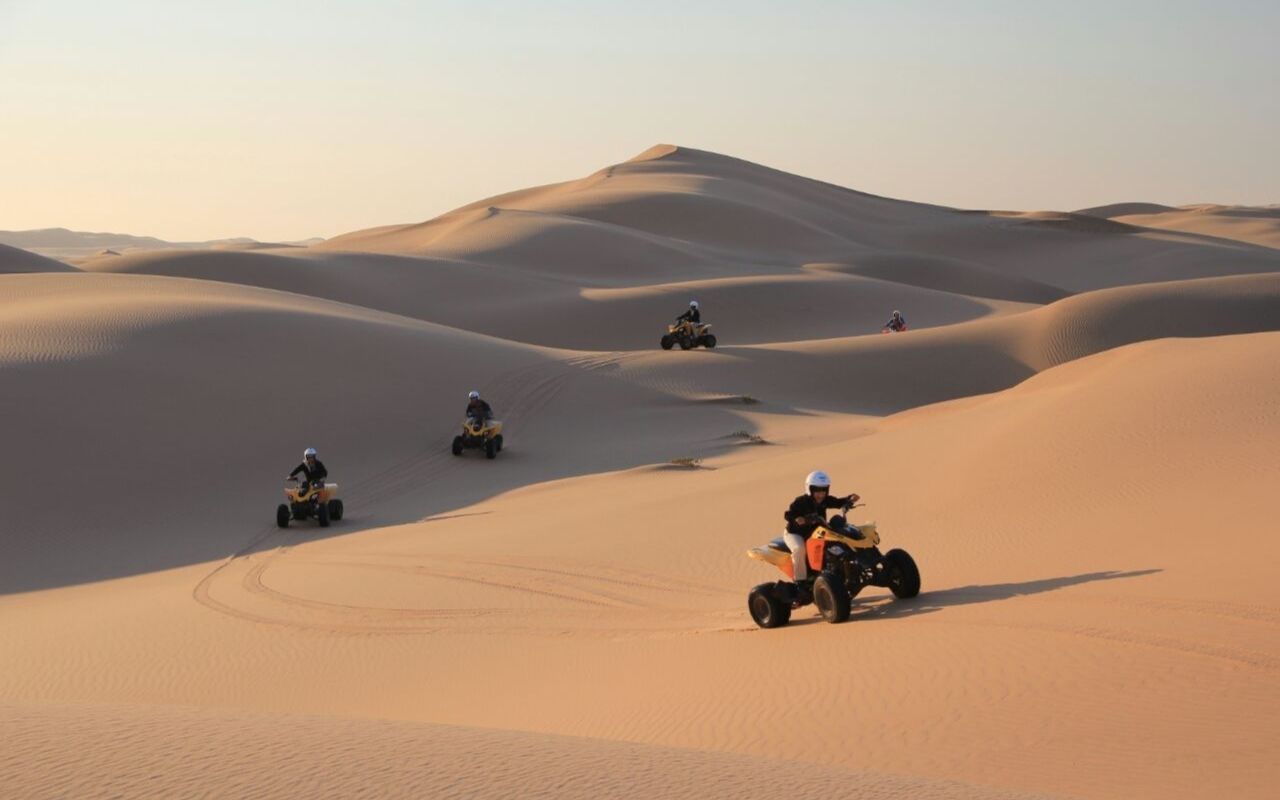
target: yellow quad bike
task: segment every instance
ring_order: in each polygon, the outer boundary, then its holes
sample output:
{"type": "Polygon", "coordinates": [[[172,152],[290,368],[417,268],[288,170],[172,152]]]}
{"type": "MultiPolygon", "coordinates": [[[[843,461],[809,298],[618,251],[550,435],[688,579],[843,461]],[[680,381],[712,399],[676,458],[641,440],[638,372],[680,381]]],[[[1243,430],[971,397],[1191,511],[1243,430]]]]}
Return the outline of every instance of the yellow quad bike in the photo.
{"type": "Polygon", "coordinates": [[[338,498],[338,484],[319,481],[309,484],[304,479],[294,478],[294,486],[285,486],[284,493],[287,503],[280,504],[277,509],[277,526],[286,529],[291,519],[301,521],[312,518],[316,519],[320,527],[328,527],[331,521],[342,520],[344,513],[343,501],[338,498]]]}
{"type": "Polygon", "coordinates": [[[668,327],[668,332],[661,338],[661,345],[664,350],[668,350],[677,345],[683,350],[687,350],[697,346],[702,346],[708,348],[714,348],[717,343],[715,335],[709,332],[711,325],[699,323],[695,324],[688,321],[681,321],[668,327]]]}
{"type": "Polygon", "coordinates": [[[504,440],[502,432],[504,423],[496,420],[481,420],[470,418],[464,421],[461,434],[455,436],[452,442],[452,454],[459,457],[465,449],[483,449],[487,459],[494,459],[503,448],[504,440]]]}
{"type": "Polygon", "coordinates": [[[789,580],[755,586],[748,595],[748,610],[756,624],[763,628],[775,628],[789,623],[792,608],[814,603],[825,620],[831,623],[843,622],[850,617],[852,600],[866,586],[888,587],[897,598],[913,598],[919,594],[921,583],[920,574],[914,560],[904,549],[892,549],[882,554],[879,548],[880,537],[874,521],[855,526],[848,523],[844,515],[837,515],[828,521],[820,522],[806,542],[806,549],[810,579],[798,586],[793,580],[793,564],[791,554],[782,536],[746,552],[747,557],[776,566],[789,580]]]}

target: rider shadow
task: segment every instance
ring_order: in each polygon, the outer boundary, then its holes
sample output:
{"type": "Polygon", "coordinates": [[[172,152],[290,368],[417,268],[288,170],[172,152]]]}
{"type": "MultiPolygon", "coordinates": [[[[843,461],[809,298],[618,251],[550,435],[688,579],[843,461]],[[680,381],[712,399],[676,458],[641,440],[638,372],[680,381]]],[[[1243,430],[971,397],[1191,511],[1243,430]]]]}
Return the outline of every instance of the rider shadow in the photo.
{"type": "MultiPolygon", "coordinates": [[[[1095,582],[1140,577],[1163,572],[1158,568],[1122,571],[1112,570],[1021,582],[980,585],[970,585],[933,591],[925,591],[915,598],[902,600],[887,596],[861,597],[854,599],[851,621],[906,618],[937,612],[949,607],[972,605],[1046,593],[1073,586],[1095,582]]],[[[819,615],[811,619],[795,621],[802,623],[823,621],[819,615]]]]}

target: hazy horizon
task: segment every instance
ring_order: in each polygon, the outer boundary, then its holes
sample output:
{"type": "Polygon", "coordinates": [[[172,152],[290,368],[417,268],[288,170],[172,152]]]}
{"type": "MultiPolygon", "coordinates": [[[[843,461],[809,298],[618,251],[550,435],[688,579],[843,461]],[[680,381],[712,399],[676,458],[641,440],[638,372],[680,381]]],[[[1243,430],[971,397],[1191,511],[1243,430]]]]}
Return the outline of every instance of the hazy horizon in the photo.
{"type": "Polygon", "coordinates": [[[583,176],[663,142],[710,150],[867,192],[958,207],[1067,210],[1116,202],[1267,204],[1280,202],[1280,160],[1270,155],[1280,129],[1280,101],[1270,85],[1280,63],[1271,35],[1280,25],[1280,7],[1263,3],[1078,3],[1065,8],[990,1],[960,6],[923,3],[650,3],[641,10],[619,3],[468,4],[235,2],[194,9],[147,1],[110,5],[0,0],[0,103],[7,123],[0,127],[0,229],[67,228],[193,241],[243,236],[264,240],[297,240],[431,217],[487,195],[583,176]]]}

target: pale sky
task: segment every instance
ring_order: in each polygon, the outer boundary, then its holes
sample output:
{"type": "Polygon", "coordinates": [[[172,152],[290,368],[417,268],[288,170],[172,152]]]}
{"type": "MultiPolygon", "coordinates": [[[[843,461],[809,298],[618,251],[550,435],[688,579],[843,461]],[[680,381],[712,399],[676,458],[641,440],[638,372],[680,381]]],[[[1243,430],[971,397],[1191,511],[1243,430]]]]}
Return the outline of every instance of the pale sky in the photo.
{"type": "Polygon", "coordinates": [[[1107,2],[709,1],[581,2],[266,0],[243,2],[0,0],[0,229],[64,227],[192,240],[238,236],[281,241],[423,219],[495,193],[581,176],[662,142],[709,149],[873,193],[972,208],[1069,209],[1120,201],[1280,204],[1280,2],[1111,1],[1107,2]]]}

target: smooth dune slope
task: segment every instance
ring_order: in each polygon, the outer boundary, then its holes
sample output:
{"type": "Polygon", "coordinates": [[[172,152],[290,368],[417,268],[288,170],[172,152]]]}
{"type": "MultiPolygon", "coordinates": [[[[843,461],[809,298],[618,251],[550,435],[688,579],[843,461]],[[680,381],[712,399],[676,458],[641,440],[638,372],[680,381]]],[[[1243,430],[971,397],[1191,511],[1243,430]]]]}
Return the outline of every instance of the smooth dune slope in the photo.
{"type": "Polygon", "coordinates": [[[75,268],[62,262],[47,258],[19,248],[0,244],[0,275],[17,273],[74,272],[75,268]]]}
{"type": "Polygon", "coordinates": [[[708,317],[730,342],[749,344],[876,333],[894,307],[909,308],[919,327],[930,327],[1024,310],[1028,303],[964,295],[965,288],[1013,298],[1043,298],[1052,292],[1028,289],[1008,280],[982,282],[967,275],[934,290],[922,277],[899,284],[892,276],[845,274],[839,267],[612,288],[596,288],[510,266],[444,259],[349,253],[179,251],[93,258],[82,265],[89,272],[164,275],[265,287],[361,305],[516,341],[581,350],[625,350],[653,348],[671,319],[696,298],[708,311],[708,317]]]}
{"type": "Polygon", "coordinates": [[[0,375],[8,388],[0,400],[0,427],[8,455],[0,464],[0,484],[6,487],[6,534],[0,541],[0,592],[8,593],[159,569],[223,556],[259,536],[279,498],[281,479],[310,443],[332,457],[335,480],[347,485],[353,501],[348,526],[366,527],[409,520],[530,481],[634,465],[675,456],[661,431],[674,440],[702,426],[731,432],[735,424],[727,410],[707,406],[680,414],[650,412],[663,404],[662,393],[618,385],[597,371],[595,361],[356,307],[265,290],[183,279],[136,276],[77,274],[0,277],[0,375]],[[511,426],[509,453],[486,470],[484,481],[450,463],[448,447],[471,388],[482,389],[511,426]],[[613,450],[596,445],[606,431],[640,420],[655,434],[613,450]],[[585,418],[575,403],[549,405],[563,391],[598,411],[585,418]]]}
{"type": "Polygon", "coordinates": [[[865,336],[718,349],[713,353],[694,352],[675,357],[663,353],[631,354],[620,362],[624,375],[635,382],[697,398],[748,398],[771,409],[836,411],[847,414],[884,414],[951,399],[1006,389],[1047,368],[1122,345],[1166,337],[1209,337],[1280,329],[1280,274],[1239,276],[1123,287],[1081,294],[1023,313],[899,335],[865,336]]]}
{"type": "Polygon", "coordinates": [[[1205,204],[1180,208],[1138,212],[1112,216],[1111,219],[1142,227],[1189,233],[1226,240],[1238,241],[1280,250],[1280,206],[1252,207],[1205,204]]]}
{"type": "Polygon", "coordinates": [[[880,798],[963,798],[975,800],[1020,800],[1031,795],[764,758],[578,738],[411,722],[288,715],[276,716],[166,708],[140,713],[132,707],[96,707],[88,709],[0,708],[0,731],[7,727],[15,745],[0,761],[6,766],[0,786],[30,798],[147,796],[163,785],[171,796],[352,798],[385,797],[390,785],[405,797],[466,798],[484,796],[535,798],[704,798],[709,788],[737,798],[774,798],[779,785],[810,794],[844,794],[852,784],[880,798]],[[85,765],[84,773],[47,775],[52,752],[85,765]]]}
{"type": "Polygon", "coordinates": [[[730,157],[690,148],[659,145],[632,159],[574,181],[515,192],[483,200],[426,222],[358,231],[325,241],[317,248],[499,261],[590,281],[596,285],[669,281],[674,273],[706,278],[749,269],[797,268],[811,262],[856,263],[866,257],[883,268],[885,255],[959,259],[987,270],[1072,291],[1143,282],[1280,270],[1280,254],[1242,243],[1223,248],[1219,242],[1189,234],[1154,236],[1138,228],[1089,215],[968,212],[874,196],[786,173],[730,157]]]}

